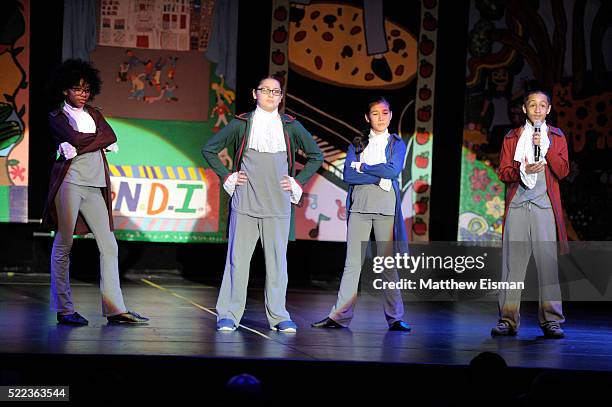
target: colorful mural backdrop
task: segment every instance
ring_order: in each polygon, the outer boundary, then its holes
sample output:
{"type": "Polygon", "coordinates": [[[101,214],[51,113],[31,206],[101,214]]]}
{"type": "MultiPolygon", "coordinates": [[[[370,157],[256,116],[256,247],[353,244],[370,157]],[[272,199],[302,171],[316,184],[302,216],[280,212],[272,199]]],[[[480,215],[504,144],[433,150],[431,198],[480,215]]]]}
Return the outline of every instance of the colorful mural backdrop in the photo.
{"type": "Polygon", "coordinates": [[[501,240],[501,225],[504,208],[504,185],[498,181],[496,173],[502,141],[509,129],[523,125],[525,119],[521,109],[522,98],[526,89],[535,86],[543,88],[552,94],[552,111],[548,121],[564,131],[568,141],[571,174],[560,184],[569,238],[575,240],[610,240],[612,219],[609,209],[612,205],[612,169],[609,158],[612,147],[612,37],[606,35],[612,23],[612,3],[592,0],[574,1],[533,2],[526,0],[471,0],[466,79],[466,99],[458,240],[501,240]]]}
{"type": "Polygon", "coordinates": [[[296,238],[342,241],[346,239],[346,210],[345,205],[347,185],[341,180],[346,151],[355,136],[367,132],[369,128],[364,118],[368,103],[383,95],[391,102],[393,111],[391,131],[399,133],[409,146],[405,168],[401,176],[402,205],[411,239],[428,239],[428,200],[431,177],[431,157],[437,21],[437,0],[395,2],[363,0],[336,2],[322,2],[273,0],[270,51],[270,74],[283,78],[285,93],[285,112],[296,117],[313,134],[326,159],[321,170],[306,187],[304,197],[297,210],[296,238]]]}
{"type": "MultiPolygon", "coordinates": [[[[214,66],[204,56],[212,20],[213,1],[135,1],[103,0],[101,4],[101,20],[100,43],[114,46],[99,46],[90,56],[101,72],[104,85],[103,93],[95,99],[95,104],[101,107],[118,138],[119,153],[107,155],[111,172],[113,216],[115,220],[116,236],[120,239],[171,242],[217,242],[225,240],[227,197],[222,193],[218,178],[204,163],[200,151],[206,140],[227,124],[233,115],[235,92],[227,87],[223,77],[216,76],[214,66]],[[192,39],[182,46],[183,22],[193,30],[186,32],[192,39]],[[148,41],[138,38],[144,32],[149,33],[148,41]],[[112,29],[105,34],[104,30],[109,23],[112,29]],[[177,37],[170,41],[166,37],[171,34],[177,37]]],[[[228,151],[223,151],[219,156],[229,168],[233,162],[228,151]]]]}
{"type": "Polygon", "coordinates": [[[202,145],[213,133],[214,121],[199,122],[169,121],[112,117],[108,121],[117,134],[120,151],[116,154],[107,154],[111,172],[113,210],[117,237],[121,239],[172,242],[223,242],[226,217],[224,213],[226,204],[222,204],[218,177],[209,169],[203,166],[200,150],[202,145]]]}
{"type": "Polygon", "coordinates": [[[28,101],[29,97],[28,86],[29,60],[29,0],[0,3],[0,14],[2,23],[0,27],[0,209],[0,222],[28,222],[28,145],[29,141],[28,124],[28,101]]]}
{"type": "Polygon", "coordinates": [[[213,16],[214,2],[205,0],[100,0],[100,35],[99,44],[105,46],[186,51],[192,49],[205,50],[209,35],[213,16]]]}
{"type": "Polygon", "coordinates": [[[99,46],[91,55],[91,59],[103,74],[104,92],[95,98],[97,103],[104,107],[105,115],[148,119],[202,121],[208,120],[209,110],[209,91],[210,81],[209,62],[203,56],[201,51],[177,51],[147,50],[99,46]]]}

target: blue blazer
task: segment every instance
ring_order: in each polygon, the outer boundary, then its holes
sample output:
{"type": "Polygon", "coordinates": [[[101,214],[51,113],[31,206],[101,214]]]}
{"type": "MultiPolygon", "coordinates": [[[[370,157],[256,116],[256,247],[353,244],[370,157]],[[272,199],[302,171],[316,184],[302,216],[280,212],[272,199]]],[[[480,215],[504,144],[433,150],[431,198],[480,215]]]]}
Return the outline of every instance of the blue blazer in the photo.
{"type": "Polygon", "coordinates": [[[343,177],[344,181],[349,185],[346,204],[347,214],[347,222],[350,215],[351,196],[354,185],[374,184],[378,184],[382,178],[391,180],[396,197],[394,227],[394,238],[396,250],[401,253],[408,253],[408,247],[407,243],[408,239],[401,208],[401,193],[398,179],[404,167],[404,163],[407,146],[398,134],[392,134],[385,149],[387,162],[373,165],[361,164],[361,174],[351,167],[352,162],[359,161],[359,157],[355,152],[355,148],[353,144],[349,145],[344,166],[343,177]]]}

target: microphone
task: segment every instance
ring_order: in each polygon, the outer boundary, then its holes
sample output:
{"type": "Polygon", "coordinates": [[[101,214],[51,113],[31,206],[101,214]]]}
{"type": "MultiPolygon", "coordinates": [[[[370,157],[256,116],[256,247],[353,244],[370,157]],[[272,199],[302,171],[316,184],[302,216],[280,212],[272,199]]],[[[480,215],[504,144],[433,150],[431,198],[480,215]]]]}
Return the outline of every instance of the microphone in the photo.
{"type": "MultiPolygon", "coordinates": [[[[534,145],[534,160],[535,162],[539,162],[540,158],[540,154],[541,150],[540,149],[540,145],[534,145]]],[[[540,133],[542,122],[540,121],[535,121],[534,124],[534,135],[540,135],[540,133]]]]}

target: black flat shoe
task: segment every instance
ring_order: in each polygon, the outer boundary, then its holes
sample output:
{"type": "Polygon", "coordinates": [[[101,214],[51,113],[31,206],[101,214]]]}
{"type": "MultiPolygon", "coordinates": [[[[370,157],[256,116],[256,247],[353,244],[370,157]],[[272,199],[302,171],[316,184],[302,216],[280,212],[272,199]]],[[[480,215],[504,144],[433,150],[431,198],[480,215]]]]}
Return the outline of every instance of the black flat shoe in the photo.
{"type": "Polygon", "coordinates": [[[561,328],[559,323],[555,321],[551,321],[546,323],[541,326],[545,338],[560,339],[565,337],[564,331],[561,328]]]}
{"type": "Polygon", "coordinates": [[[405,322],[403,321],[396,321],[389,327],[389,331],[397,331],[410,332],[411,330],[411,326],[405,322]]]}
{"type": "Polygon", "coordinates": [[[378,76],[382,80],[386,82],[391,82],[393,79],[393,74],[385,56],[381,58],[372,58],[371,65],[372,72],[378,76]]]}
{"type": "Polygon", "coordinates": [[[508,321],[503,320],[499,320],[495,327],[492,328],[491,332],[491,336],[516,336],[517,332],[516,328],[513,328],[508,321]]]}
{"type": "Polygon", "coordinates": [[[148,323],[149,319],[138,314],[132,311],[128,311],[128,312],[117,315],[107,317],[108,324],[143,324],[148,323]]]}
{"type": "Polygon", "coordinates": [[[345,327],[339,324],[327,316],[326,318],[320,321],[311,324],[312,327],[319,328],[331,328],[329,329],[345,328],[345,327]]]}
{"type": "Polygon", "coordinates": [[[81,326],[88,325],[88,321],[82,316],[76,312],[65,315],[58,313],[57,318],[58,324],[81,326]]]}

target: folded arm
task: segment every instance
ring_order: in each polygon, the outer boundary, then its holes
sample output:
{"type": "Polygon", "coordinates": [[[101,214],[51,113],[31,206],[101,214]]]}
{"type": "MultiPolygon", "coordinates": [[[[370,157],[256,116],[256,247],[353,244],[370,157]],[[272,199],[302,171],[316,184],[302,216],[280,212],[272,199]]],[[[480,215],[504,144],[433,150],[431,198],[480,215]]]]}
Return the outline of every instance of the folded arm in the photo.
{"type": "Polygon", "coordinates": [[[362,164],[360,170],[366,174],[385,179],[393,179],[397,178],[403,169],[404,165],[406,150],[406,144],[402,141],[398,141],[395,145],[392,154],[391,159],[386,163],[372,165],[362,164]]]}
{"type": "Polygon", "coordinates": [[[379,184],[381,178],[376,176],[357,171],[352,165],[353,162],[357,162],[354,145],[350,144],[348,149],[347,154],[344,165],[343,178],[344,182],[351,185],[379,184]]]}

